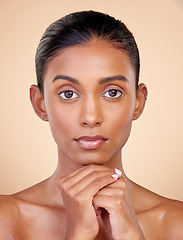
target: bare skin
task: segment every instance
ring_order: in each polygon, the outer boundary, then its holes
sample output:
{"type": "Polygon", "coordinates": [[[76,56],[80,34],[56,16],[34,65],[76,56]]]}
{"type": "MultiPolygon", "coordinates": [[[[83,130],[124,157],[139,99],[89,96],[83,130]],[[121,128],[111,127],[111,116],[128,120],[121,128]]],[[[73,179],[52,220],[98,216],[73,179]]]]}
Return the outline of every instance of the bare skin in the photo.
{"type": "Polygon", "coordinates": [[[121,150],[129,137],[132,121],[137,119],[144,109],[147,90],[145,84],[140,84],[137,91],[135,85],[135,73],[127,54],[113,47],[108,43],[94,41],[84,46],[76,46],[65,49],[49,63],[45,73],[44,82],[44,95],[40,93],[38,87],[33,84],[30,94],[33,107],[37,115],[43,120],[49,122],[53,137],[58,147],[58,165],[56,170],[50,178],[28,189],[13,195],[0,197],[0,234],[2,240],[30,240],[34,239],[75,240],[109,239],[120,240],[142,239],[175,240],[183,239],[183,203],[164,198],[141,187],[133,182],[126,176],[122,166],[121,150]]]}
{"type": "MultiPolygon", "coordinates": [[[[52,239],[65,239],[65,235],[67,231],[67,220],[64,205],[53,202],[60,196],[49,198],[48,200],[48,192],[50,189],[50,183],[51,179],[49,179],[31,188],[12,196],[3,196],[0,198],[1,208],[1,219],[0,223],[1,239],[6,240],[15,239],[22,240],[43,239],[47,240],[52,239]]],[[[145,239],[153,240],[156,239],[182,239],[182,229],[183,207],[181,202],[165,199],[141,187],[130,181],[129,182],[129,186],[132,191],[131,195],[131,200],[135,202],[134,209],[145,239]],[[134,198],[139,198],[138,203],[134,198]]],[[[95,239],[113,239],[105,227],[99,215],[97,218],[100,225],[100,231],[95,239]]],[[[77,239],[82,239],[82,235],[80,233],[77,239]]],[[[86,214],[88,215],[88,210],[86,214]]]]}

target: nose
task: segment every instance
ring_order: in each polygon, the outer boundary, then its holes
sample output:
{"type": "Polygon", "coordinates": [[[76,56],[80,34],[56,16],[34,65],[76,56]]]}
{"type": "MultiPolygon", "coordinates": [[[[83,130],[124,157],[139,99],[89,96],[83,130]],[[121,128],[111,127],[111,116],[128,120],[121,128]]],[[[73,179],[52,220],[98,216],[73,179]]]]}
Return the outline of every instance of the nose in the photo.
{"type": "Polygon", "coordinates": [[[98,126],[100,126],[103,122],[103,116],[100,101],[95,99],[95,100],[91,97],[84,100],[83,100],[81,109],[80,118],[80,125],[91,128],[98,126]]]}

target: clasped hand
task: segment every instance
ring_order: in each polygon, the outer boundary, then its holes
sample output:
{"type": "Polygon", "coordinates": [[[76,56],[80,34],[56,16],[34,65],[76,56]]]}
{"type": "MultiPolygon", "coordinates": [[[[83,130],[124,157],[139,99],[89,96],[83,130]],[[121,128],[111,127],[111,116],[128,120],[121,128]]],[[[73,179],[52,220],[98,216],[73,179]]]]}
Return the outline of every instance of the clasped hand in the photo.
{"type": "Polygon", "coordinates": [[[89,240],[95,239],[99,231],[100,226],[98,219],[98,215],[100,215],[106,228],[110,231],[111,235],[114,240],[129,240],[144,239],[135,213],[128,194],[126,184],[119,170],[113,169],[99,165],[88,165],[60,178],[59,183],[59,187],[62,196],[67,217],[67,221],[68,225],[65,240],[78,240],[82,239],[89,240]]]}

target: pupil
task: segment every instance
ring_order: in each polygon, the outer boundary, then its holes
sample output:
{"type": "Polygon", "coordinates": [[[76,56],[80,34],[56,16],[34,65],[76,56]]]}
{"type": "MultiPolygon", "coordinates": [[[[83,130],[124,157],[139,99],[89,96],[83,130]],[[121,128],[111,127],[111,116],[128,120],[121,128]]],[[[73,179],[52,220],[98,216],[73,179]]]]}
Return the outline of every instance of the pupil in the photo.
{"type": "Polygon", "coordinates": [[[111,90],[110,89],[109,94],[111,97],[115,97],[117,93],[117,91],[113,89],[114,90],[111,90]]]}
{"type": "Polygon", "coordinates": [[[66,91],[65,94],[66,99],[67,98],[71,98],[73,96],[73,92],[71,91],[66,91]]]}

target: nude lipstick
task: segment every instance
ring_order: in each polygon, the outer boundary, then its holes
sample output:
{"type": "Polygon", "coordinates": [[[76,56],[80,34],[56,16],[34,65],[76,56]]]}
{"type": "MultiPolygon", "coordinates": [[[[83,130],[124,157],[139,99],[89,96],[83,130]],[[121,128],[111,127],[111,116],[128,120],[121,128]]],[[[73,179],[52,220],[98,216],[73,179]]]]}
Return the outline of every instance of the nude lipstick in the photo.
{"type": "Polygon", "coordinates": [[[92,149],[96,149],[98,148],[108,140],[102,136],[98,135],[84,135],[86,136],[82,136],[74,140],[82,147],[82,148],[90,150],[92,149]]]}

